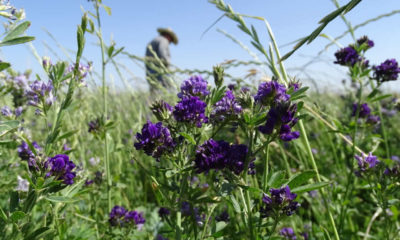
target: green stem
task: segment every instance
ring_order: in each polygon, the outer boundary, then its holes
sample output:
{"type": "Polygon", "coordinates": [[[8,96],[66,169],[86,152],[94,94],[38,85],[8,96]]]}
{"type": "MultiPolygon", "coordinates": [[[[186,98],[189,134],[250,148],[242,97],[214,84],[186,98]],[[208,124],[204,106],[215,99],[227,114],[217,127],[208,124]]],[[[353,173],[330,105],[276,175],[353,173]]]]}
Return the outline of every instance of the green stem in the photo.
{"type": "MultiPolygon", "coordinates": [[[[386,157],[389,159],[391,156],[389,144],[386,130],[383,117],[381,106],[379,102],[377,102],[378,111],[380,119],[380,123],[383,137],[384,139],[385,148],[386,152],[386,157]]],[[[378,88],[379,88],[379,83],[378,86],[375,86],[375,85],[371,79],[369,81],[373,91],[374,90],[378,88]]]]}
{"type": "Polygon", "coordinates": [[[284,148],[283,149],[282,144],[278,143],[280,144],[278,144],[281,151],[282,157],[283,157],[287,172],[289,179],[292,175],[292,174],[289,162],[288,161],[284,148]]]}
{"type": "MultiPolygon", "coordinates": [[[[348,172],[346,188],[344,195],[344,197],[340,213],[340,221],[339,228],[342,232],[342,228],[344,223],[344,218],[347,208],[348,207],[343,204],[346,200],[351,198],[351,196],[352,188],[354,184],[353,180],[354,170],[354,166],[353,161],[349,161],[348,166],[351,170],[348,172]]],[[[357,141],[356,136],[358,128],[358,120],[360,112],[362,97],[363,85],[361,81],[360,82],[360,87],[359,91],[357,95],[358,95],[357,107],[355,117],[355,125],[354,130],[352,136],[353,143],[352,144],[352,160],[356,152],[356,143],[357,141]]]]}
{"type": "Polygon", "coordinates": [[[391,157],[390,149],[388,139],[386,130],[385,125],[381,108],[381,105],[378,103],[377,102],[379,116],[380,118],[380,123],[383,136],[384,140],[385,147],[386,153],[386,158],[390,159],[391,157]]]}
{"type": "Polygon", "coordinates": [[[179,211],[177,211],[176,216],[177,220],[176,227],[176,238],[177,240],[181,240],[181,212],[179,211]]]}
{"type": "Polygon", "coordinates": [[[268,235],[268,239],[267,237],[268,240],[271,239],[272,236],[275,231],[276,228],[279,221],[277,220],[279,219],[274,218],[274,224],[271,230],[268,235]]]}
{"type": "MultiPolygon", "coordinates": [[[[103,106],[103,116],[106,121],[107,118],[107,92],[105,74],[105,69],[106,65],[105,56],[104,52],[105,52],[103,40],[102,36],[101,25],[99,10],[99,3],[97,0],[95,6],[96,10],[97,22],[98,26],[98,30],[97,34],[100,42],[102,62],[102,84],[103,106]]],[[[110,170],[109,157],[108,144],[107,131],[108,130],[104,129],[104,145],[105,143],[104,151],[105,167],[106,171],[107,185],[108,210],[110,211],[112,207],[111,196],[111,190],[112,182],[110,170]]]]}
{"type": "Polygon", "coordinates": [[[262,190],[265,191],[268,186],[268,182],[269,166],[269,143],[266,148],[266,153],[265,164],[263,176],[262,190]]]}
{"type": "MultiPolygon", "coordinates": [[[[303,137],[305,144],[307,152],[311,161],[312,166],[314,170],[316,173],[317,181],[321,183],[321,178],[319,174],[318,168],[315,161],[307,135],[306,131],[304,127],[302,119],[301,121],[300,119],[299,123],[301,134],[303,137]]],[[[330,207],[326,198],[325,192],[324,189],[320,189],[321,196],[322,196],[325,207],[327,210],[329,218],[334,234],[336,240],[340,240],[340,239],[335,223],[333,216],[330,210],[330,207]]]]}
{"type": "Polygon", "coordinates": [[[248,211],[248,216],[249,222],[248,220],[250,232],[250,238],[251,240],[255,239],[254,233],[253,222],[252,215],[251,202],[250,197],[250,193],[247,189],[246,194],[246,203],[248,211]]]}
{"type": "Polygon", "coordinates": [[[218,204],[214,204],[211,208],[211,209],[208,214],[208,215],[205,220],[204,228],[201,236],[201,239],[204,239],[206,232],[209,219],[217,205],[218,204]]]}

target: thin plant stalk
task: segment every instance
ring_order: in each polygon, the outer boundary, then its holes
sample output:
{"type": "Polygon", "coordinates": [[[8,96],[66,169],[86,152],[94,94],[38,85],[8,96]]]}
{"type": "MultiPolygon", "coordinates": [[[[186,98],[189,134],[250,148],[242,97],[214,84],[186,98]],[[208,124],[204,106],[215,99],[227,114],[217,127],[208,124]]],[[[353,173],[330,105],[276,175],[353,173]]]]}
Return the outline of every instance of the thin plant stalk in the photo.
{"type": "MultiPolygon", "coordinates": [[[[103,40],[102,36],[101,25],[99,10],[99,3],[97,0],[95,5],[96,11],[96,16],[98,28],[97,35],[99,39],[100,43],[101,50],[102,64],[102,84],[103,106],[103,112],[104,116],[103,116],[106,120],[107,116],[107,89],[105,75],[106,60],[105,59],[105,52],[103,40]]],[[[104,129],[105,133],[104,142],[105,147],[104,148],[104,163],[106,171],[107,185],[108,210],[110,211],[112,207],[111,196],[111,188],[112,182],[110,168],[109,159],[108,142],[107,131],[108,130],[104,129]]]]}
{"type": "MultiPolygon", "coordinates": [[[[356,150],[356,136],[358,128],[358,119],[360,112],[361,105],[362,99],[363,85],[361,81],[360,82],[360,87],[359,91],[357,95],[358,95],[357,107],[355,117],[355,125],[354,130],[352,136],[353,140],[352,149],[352,156],[355,156],[356,150]]],[[[350,170],[348,174],[346,188],[345,190],[343,203],[349,198],[351,197],[351,190],[354,184],[353,181],[353,174],[354,166],[353,161],[349,161],[349,165],[350,170]]],[[[341,230],[343,226],[344,220],[344,216],[347,208],[344,204],[342,204],[340,215],[340,220],[339,229],[341,230]]]]}
{"type": "MultiPolygon", "coordinates": [[[[305,142],[306,149],[310,159],[313,168],[316,173],[316,177],[318,182],[321,182],[321,178],[319,174],[318,168],[315,161],[308,139],[306,131],[303,124],[302,120],[300,120],[299,123],[301,133],[305,142]]],[[[320,190],[323,201],[328,213],[330,223],[332,227],[334,234],[336,240],[340,240],[340,239],[336,226],[332,213],[331,213],[327,198],[324,189],[320,189],[320,190]]]]}
{"type": "MultiPolygon", "coordinates": [[[[299,120],[299,124],[301,131],[301,133],[305,142],[306,149],[310,159],[313,168],[316,173],[316,175],[318,182],[321,182],[321,180],[318,169],[312,151],[311,147],[308,140],[307,133],[304,127],[303,122],[302,120],[299,120]]],[[[326,208],[329,216],[330,223],[332,227],[334,234],[336,240],[339,240],[340,238],[337,230],[336,225],[327,200],[326,197],[324,189],[321,189],[320,191],[326,208]]],[[[280,61],[280,69],[286,81],[287,77],[287,74],[284,66],[282,62],[284,61],[280,61]]],[[[275,47],[275,53],[278,59],[282,59],[279,51],[278,47],[275,47]]],[[[268,31],[272,33],[272,31],[267,21],[264,20],[268,29],[268,31]]],[[[277,45],[274,38],[270,38],[273,42],[273,44],[277,46],[277,45]]],[[[287,86],[287,82],[283,82],[286,84],[287,86]]]]}

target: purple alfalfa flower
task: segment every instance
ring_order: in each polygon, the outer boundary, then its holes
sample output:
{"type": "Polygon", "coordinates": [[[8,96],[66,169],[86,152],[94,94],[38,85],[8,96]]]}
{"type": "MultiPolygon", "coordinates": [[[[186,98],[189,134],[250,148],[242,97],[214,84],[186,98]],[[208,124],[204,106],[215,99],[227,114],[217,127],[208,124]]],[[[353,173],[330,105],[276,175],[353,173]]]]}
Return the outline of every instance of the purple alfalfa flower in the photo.
{"type": "Polygon", "coordinates": [[[99,171],[96,171],[95,174],[94,182],[98,185],[101,185],[103,178],[103,173],[99,171]]]}
{"type": "Polygon", "coordinates": [[[5,117],[11,117],[13,114],[12,110],[7,106],[5,106],[1,108],[1,114],[5,117]]]}
{"type": "Polygon", "coordinates": [[[245,93],[250,92],[250,88],[246,86],[243,86],[240,90],[240,92],[245,93]]]}
{"type": "Polygon", "coordinates": [[[260,209],[261,217],[268,217],[273,215],[280,214],[282,213],[288,216],[292,216],[300,205],[299,203],[295,201],[297,194],[291,192],[289,186],[278,189],[270,188],[270,197],[265,193],[262,199],[263,205],[260,209]]]}
{"type": "Polygon", "coordinates": [[[163,154],[167,152],[172,152],[176,144],[171,136],[170,132],[168,128],[163,126],[161,122],[154,124],[149,120],[143,127],[141,133],[137,133],[136,136],[137,142],[133,144],[137,150],[143,150],[147,155],[158,159],[163,154]]]}
{"type": "Polygon", "coordinates": [[[206,104],[206,103],[202,101],[199,97],[195,97],[191,96],[192,97],[185,97],[175,105],[173,113],[173,115],[176,121],[181,122],[192,124],[199,128],[201,127],[203,123],[207,123],[208,119],[205,114],[206,104]]]}
{"type": "Polygon", "coordinates": [[[167,240],[169,239],[162,236],[163,235],[158,234],[155,240],[167,240]]]}
{"type": "Polygon", "coordinates": [[[203,79],[200,75],[196,76],[193,76],[186,80],[181,84],[181,92],[178,93],[178,97],[182,99],[186,97],[190,97],[195,96],[202,98],[206,96],[210,93],[207,89],[207,81],[203,79]]]}
{"type": "Polygon", "coordinates": [[[356,159],[358,163],[359,169],[356,173],[356,175],[361,176],[361,174],[369,169],[374,168],[377,164],[381,163],[380,162],[376,156],[372,155],[371,151],[368,155],[366,155],[363,153],[362,152],[361,156],[357,155],[355,155],[355,159],[356,159]]]}
{"type": "Polygon", "coordinates": [[[310,191],[309,190],[308,195],[312,198],[316,198],[318,195],[318,191],[314,190],[310,191]]]}
{"type": "Polygon", "coordinates": [[[295,116],[297,109],[297,105],[289,102],[279,102],[278,104],[270,109],[267,115],[267,119],[266,124],[258,128],[261,133],[266,134],[272,134],[275,128],[278,131],[280,139],[284,141],[290,141],[299,138],[300,135],[298,131],[292,131],[291,128],[296,124],[298,120],[295,116]]]}
{"type": "MultiPolygon", "coordinates": [[[[85,77],[92,71],[92,62],[91,64],[90,62],[85,65],[86,64],[79,63],[78,72],[79,76],[79,80],[82,82],[85,77]]],[[[71,64],[67,69],[67,73],[73,73],[75,68],[75,64],[71,64]]],[[[78,76],[77,77],[78,79],[78,76]]]]}
{"type": "Polygon", "coordinates": [[[143,213],[142,213],[135,211],[129,211],[128,213],[127,211],[124,217],[124,220],[126,223],[135,225],[139,230],[141,229],[146,221],[144,217],[143,218],[143,213]]]}
{"type": "Polygon", "coordinates": [[[397,80],[400,69],[398,65],[398,62],[394,59],[388,59],[379,65],[373,67],[374,73],[373,78],[374,76],[374,79],[381,83],[384,82],[388,81],[397,80]]]}
{"type": "Polygon", "coordinates": [[[273,103],[275,103],[281,101],[285,101],[289,100],[290,96],[290,95],[286,94],[287,88],[283,85],[278,83],[276,80],[271,80],[273,81],[263,82],[259,85],[257,93],[254,97],[254,98],[256,102],[267,106],[273,103]]]}
{"type": "Polygon", "coordinates": [[[122,227],[124,224],[124,218],[126,213],[128,212],[124,207],[116,205],[116,206],[113,207],[109,215],[109,222],[111,226],[118,226],[122,227]]]}
{"type": "Polygon", "coordinates": [[[94,120],[89,121],[88,126],[88,132],[90,133],[94,132],[93,133],[99,132],[101,128],[101,118],[97,118],[94,120]]]}
{"type": "MultiPolygon", "coordinates": [[[[207,173],[211,170],[219,170],[228,169],[237,175],[239,175],[245,168],[245,163],[248,151],[248,147],[243,144],[230,144],[222,140],[216,141],[213,139],[209,139],[197,148],[194,162],[195,162],[196,173],[200,173],[204,172],[207,173]]],[[[250,162],[248,169],[250,174],[255,173],[255,166],[253,161],[250,162]]]]}
{"type": "Polygon", "coordinates": [[[50,106],[54,103],[55,99],[55,98],[52,93],[53,87],[53,85],[51,81],[48,81],[47,85],[46,83],[41,81],[35,80],[29,87],[31,88],[26,91],[26,94],[28,98],[28,104],[33,106],[37,106],[41,103],[48,105],[46,106],[50,106]]]}
{"type": "Polygon", "coordinates": [[[224,97],[213,106],[213,109],[210,115],[210,120],[212,123],[216,123],[226,121],[224,120],[234,119],[242,112],[242,108],[237,101],[236,101],[232,91],[227,91],[224,97]]]}
{"type": "Polygon", "coordinates": [[[181,208],[181,212],[183,215],[184,216],[190,216],[192,212],[192,209],[190,203],[186,201],[184,201],[183,203],[182,201],[181,208]]]}
{"type": "Polygon", "coordinates": [[[24,74],[17,76],[12,79],[14,84],[13,84],[15,88],[21,90],[25,90],[29,89],[28,79],[27,79],[26,75],[22,75],[24,74]]]}
{"type": "Polygon", "coordinates": [[[63,184],[70,185],[74,183],[74,178],[76,177],[76,173],[72,171],[76,167],[74,163],[70,160],[68,155],[62,154],[58,154],[53,157],[49,158],[48,159],[44,164],[44,168],[49,171],[46,173],[46,177],[54,176],[57,180],[63,180],[63,184]]]}
{"type": "Polygon", "coordinates": [[[230,91],[234,91],[236,87],[236,84],[231,83],[233,84],[228,84],[228,86],[227,86],[230,91]]]}
{"type": "Polygon", "coordinates": [[[380,117],[376,115],[372,115],[372,114],[368,116],[366,122],[369,124],[374,125],[380,123],[380,117]]]}
{"type": "MultiPolygon", "coordinates": [[[[23,161],[27,161],[28,163],[29,168],[34,169],[38,168],[37,167],[36,162],[36,156],[32,150],[31,151],[29,144],[23,141],[18,147],[17,152],[18,150],[18,155],[23,161]]],[[[39,145],[35,142],[32,142],[32,146],[37,150],[41,149],[39,145]]]]}
{"type": "MultiPolygon", "coordinates": [[[[247,155],[248,151],[248,147],[246,145],[242,144],[234,144],[230,146],[228,155],[227,157],[227,161],[223,161],[228,163],[226,167],[237,175],[239,175],[245,168],[245,162],[247,155]]],[[[252,170],[251,168],[250,171],[252,170]]]]}
{"type": "Polygon", "coordinates": [[[362,58],[352,46],[348,46],[339,50],[335,53],[336,61],[333,62],[336,64],[338,64],[344,66],[354,66],[357,62],[361,62],[362,60],[362,58]]]}
{"type": "Polygon", "coordinates": [[[68,144],[65,143],[63,146],[63,151],[70,151],[72,148],[69,147],[68,144]]]}
{"type": "Polygon", "coordinates": [[[164,207],[160,207],[160,208],[158,212],[159,216],[162,218],[166,217],[170,215],[170,210],[168,208],[164,207]]]}
{"type": "Polygon", "coordinates": [[[364,36],[362,37],[357,40],[357,45],[359,46],[363,46],[361,45],[365,44],[366,49],[372,48],[374,46],[374,42],[367,37],[368,36],[364,36]]]}
{"type": "Polygon", "coordinates": [[[291,81],[290,81],[288,85],[288,88],[293,88],[293,92],[295,92],[300,89],[301,85],[302,84],[298,81],[293,81],[295,80],[291,81]]]}
{"type": "Polygon", "coordinates": [[[223,210],[225,211],[222,211],[219,215],[215,217],[215,220],[219,222],[219,221],[228,222],[229,222],[230,218],[230,216],[227,210],[223,210]]]}
{"type": "Polygon", "coordinates": [[[42,65],[45,70],[48,71],[51,66],[53,65],[51,61],[50,57],[46,56],[43,56],[42,59],[42,65]]]}
{"type": "MultiPolygon", "coordinates": [[[[359,109],[359,118],[364,118],[368,117],[371,113],[371,110],[367,103],[363,103],[359,109]]],[[[352,108],[352,115],[353,117],[356,116],[358,103],[353,103],[352,108]]]]}
{"type": "Polygon", "coordinates": [[[394,163],[394,164],[392,168],[388,167],[384,170],[384,174],[388,176],[396,177],[400,176],[400,158],[398,156],[394,155],[390,158],[394,163]]]}
{"type": "Polygon", "coordinates": [[[256,173],[256,171],[255,158],[251,160],[250,161],[250,162],[248,166],[248,175],[255,175],[256,173]]]}
{"type": "Polygon", "coordinates": [[[22,114],[23,110],[23,108],[24,107],[20,106],[18,107],[14,110],[14,112],[16,117],[18,117],[22,114]]]}
{"type": "Polygon", "coordinates": [[[197,173],[208,172],[212,169],[219,170],[223,169],[227,164],[230,147],[229,143],[222,140],[216,141],[213,139],[209,139],[197,148],[195,158],[195,167],[197,173]]]}
{"type": "Polygon", "coordinates": [[[296,240],[297,238],[295,234],[293,229],[289,227],[285,228],[282,228],[279,233],[282,236],[286,239],[292,240],[296,240]]]}
{"type": "Polygon", "coordinates": [[[186,201],[183,201],[181,205],[181,210],[182,216],[189,217],[193,217],[197,224],[201,226],[202,225],[205,218],[205,215],[199,213],[199,208],[191,206],[193,205],[186,201]]]}
{"type": "Polygon", "coordinates": [[[300,235],[302,236],[304,240],[309,240],[309,233],[307,232],[302,232],[300,235]]]}
{"type": "Polygon", "coordinates": [[[397,114],[397,110],[395,109],[390,109],[383,107],[382,108],[382,114],[386,115],[384,116],[392,117],[396,115],[397,114]]]}
{"type": "Polygon", "coordinates": [[[311,150],[314,155],[317,155],[318,154],[318,150],[316,148],[312,148],[311,150]]]}
{"type": "Polygon", "coordinates": [[[87,179],[85,182],[85,186],[88,186],[93,184],[94,182],[95,181],[91,179],[87,179]]]}

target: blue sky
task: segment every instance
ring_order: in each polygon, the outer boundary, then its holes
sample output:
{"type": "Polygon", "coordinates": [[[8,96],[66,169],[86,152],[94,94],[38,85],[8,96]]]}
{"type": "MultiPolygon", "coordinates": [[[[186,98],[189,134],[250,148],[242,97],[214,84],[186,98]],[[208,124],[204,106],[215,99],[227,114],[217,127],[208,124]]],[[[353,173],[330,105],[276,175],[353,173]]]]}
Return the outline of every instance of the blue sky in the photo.
{"type": "MultiPolygon", "coordinates": [[[[127,52],[140,56],[144,55],[146,44],[157,35],[156,27],[171,27],[178,35],[180,42],[177,46],[171,45],[172,62],[180,68],[189,69],[210,69],[214,65],[230,59],[251,60],[252,58],[248,53],[216,30],[224,30],[248,46],[250,46],[250,39],[236,27],[235,23],[228,19],[224,19],[219,22],[201,38],[201,34],[222,14],[216,7],[205,0],[147,0],[143,1],[125,0],[104,0],[103,3],[112,8],[112,16],[108,16],[103,9],[101,13],[104,37],[107,44],[112,39],[120,46],[124,46],[127,52]]],[[[55,41],[50,38],[44,29],[50,32],[64,48],[76,50],[76,28],[82,13],[81,8],[93,11],[92,4],[85,0],[19,0],[10,2],[15,6],[26,10],[27,19],[33,23],[27,33],[37,38],[33,43],[39,54],[43,56],[50,56],[54,59],[60,58],[67,59],[55,41]]],[[[237,12],[264,17],[269,21],[279,44],[284,45],[305,36],[315,29],[319,20],[335,8],[330,0],[245,0],[225,0],[237,12]]],[[[356,30],[356,37],[367,35],[375,41],[375,47],[366,54],[371,63],[377,64],[388,58],[396,58],[400,60],[400,28],[400,13],[356,30]]],[[[373,0],[364,0],[347,16],[354,26],[376,16],[400,9],[400,0],[390,0],[381,1],[373,0]]],[[[314,76],[321,85],[336,83],[345,77],[345,71],[330,63],[337,48],[333,46],[322,57],[325,61],[310,66],[309,73],[314,76]]],[[[30,67],[36,72],[40,72],[40,66],[27,46],[18,45],[2,48],[2,58],[12,63],[14,68],[21,71],[30,67]]],[[[305,46],[286,62],[286,66],[291,69],[301,66],[318,53],[329,41],[323,38],[319,38],[312,43],[305,46]]],[[[85,57],[95,62],[94,68],[99,69],[100,53],[94,36],[88,36],[86,49],[84,53],[85,57]]],[[[338,36],[347,28],[341,19],[336,19],[322,32],[331,36],[338,36]]],[[[117,61],[123,64],[139,79],[144,77],[144,70],[122,55],[117,61]]],[[[264,26],[260,21],[246,20],[254,25],[266,46],[269,40],[264,26]]],[[[111,66],[108,71],[108,80],[119,81],[111,66]]],[[[246,76],[245,68],[232,72],[237,76],[246,76]]],[[[344,46],[352,41],[349,36],[340,41],[344,46]]],[[[282,53],[290,51],[292,45],[280,48],[282,53]]],[[[142,84],[143,81],[135,82],[132,78],[132,85],[142,84]]],[[[299,74],[295,71],[290,71],[294,76],[299,74]]],[[[348,1],[339,1],[342,5],[348,1]]],[[[391,86],[400,85],[392,82],[391,86]]]]}

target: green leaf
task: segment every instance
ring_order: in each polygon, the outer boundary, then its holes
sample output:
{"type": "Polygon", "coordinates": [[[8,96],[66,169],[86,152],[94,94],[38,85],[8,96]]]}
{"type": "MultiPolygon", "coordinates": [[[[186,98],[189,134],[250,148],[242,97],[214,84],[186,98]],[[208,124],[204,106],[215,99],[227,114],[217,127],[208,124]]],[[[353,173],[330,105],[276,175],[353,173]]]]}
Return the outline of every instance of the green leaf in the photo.
{"type": "Polygon", "coordinates": [[[77,199],[72,199],[68,197],[60,196],[47,196],[49,197],[45,197],[45,199],[52,202],[61,203],[69,203],[74,202],[79,200],[77,199]]]}
{"type": "Polygon", "coordinates": [[[19,195],[17,191],[11,191],[10,194],[10,201],[9,205],[10,209],[10,212],[14,212],[18,207],[19,203],[19,195]]]}
{"type": "Polygon", "coordinates": [[[48,227],[42,227],[36,230],[32,233],[28,235],[25,239],[26,240],[33,240],[42,238],[48,235],[53,233],[55,230],[48,227]]]}
{"type": "Polygon", "coordinates": [[[9,121],[0,121],[0,137],[3,136],[9,132],[15,130],[19,125],[19,121],[15,120],[11,120],[9,121]]]}
{"type": "Polygon", "coordinates": [[[13,222],[17,222],[17,221],[22,219],[27,215],[24,212],[20,211],[16,211],[12,213],[10,217],[10,218],[13,222]]]}
{"type": "Polygon", "coordinates": [[[0,132],[7,131],[17,128],[19,125],[19,121],[15,120],[12,120],[8,121],[0,121],[0,132]]]}
{"type": "Polygon", "coordinates": [[[72,198],[76,196],[81,188],[82,188],[85,183],[85,179],[82,178],[79,182],[69,186],[64,189],[63,188],[62,194],[67,197],[72,198]]]}
{"type": "Polygon", "coordinates": [[[221,88],[216,90],[213,95],[212,99],[211,100],[211,105],[214,105],[215,104],[222,99],[225,95],[226,86],[225,88],[225,86],[221,88]]]}
{"type": "Polygon", "coordinates": [[[299,173],[296,174],[291,177],[286,184],[287,185],[292,189],[302,185],[306,183],[309,179],[313,178],[316,174],[314,170],[306,170],[306,171],[299,173]]]}
{"type": "Polygon", "coordinates": [[[8,218],[6,214],[2,208],[0,206],[0,218],[4,220],[6,223],[8,220],[8,218]]]}
{"type": "Polygon", "coordinates": [[[388,98],[392,96],[392,94],[384,94],[386,95],[382,95],[375,98],[370,101],[373,102],[374,102],[382,100],[386,98],[388,98]]]}
{"type": "Polygon", "coordinates": [[[291,94],[290,99],[293,101],[297,99],[298,99],[299,96],[306,92],[309,88],[310,87],[304,87],[302,88],[301,88],[291,94]]]}
{"type": "Polygon", "coordinates": [[[371,99],[379,93],[379,90],[378,89],[374,89],[367,97],[367,99],[371,99]]]}
{"type": "Polygon", "coordinates": [[[5,41],[0,42],[0,46],[7,46],[21,44],[35,40],[35,37],[29,36],[22,36],[24,37],[19,37],[15,38],[5,41]]]}
{"type": "Polygon", "coordinates": [[[26,198],[23,209],[24,212],[27,213],[31,211],[35,204],[37,199],[37,196],[35,191],[30,191],[27,198],[26,198]]]}
{"type": "Polygon", "coordinates": [[[31,24],[29,21],[24,21],[26,22],[23,22],[8,32],[6,36],[4,37],[2,41],[7,41],[15,38],[19,36],[24,33],[31,24]]]}
{"type": "Polygon", "coordinates": [[[230,201],[236,213],[241,213],[241,210],[240,205],[236,199],[233,195],[230,195],[230,201]]]}
{"type": "Polygon", "coordinates": [[[182,136],[187,140],[194,145],[196,145],[196,143],[193,137],[193,136],[190,135],[190,134],[183,132],[178,133],[182,136]]]}
{"type": "Polygon", "coordinates": [[[251,119],[251,124],[255,126],[256,126],[265,122],[265,120],[267,113],[265,112],[261,112],[263,113],[259,113],[251,119]]]}
{"type": "Polygon", "coordinates": [[[4,62],[0,62],[0,71],[2,71],[10,67],[12,65],[10,63],[4,62]]]}
{"type": "Polygon", "coordinates": [[[68,138],[76,133],[80,132],[78,131],[80,130],[72,130],[70,131],[69,131],[65,133],[57,138],[57,141],[67,138],[68,138]]]}
{"type": "Polygon", "coordinates": [[[268,183],[268,187],[277,188],[281,186],[284,183],[285,171],[278,171],[274,173],[273,173],[269,179],[268,183]]]}
{"type": "Polygon", "coordinates": [[[342,13],[346,8],[346,6],[343,6],[339,8],[327,15],[325,17],[319,21],[320,24],[325,22],[329,22],[331,21],[342,13]]]}
{"type": "Polygon", "coordinates": [[[291,192],[296,193],[296,194],[310,191],[319,189],[324,187],[330,184],[330,182],[321,182],[317,183],[314,183],[298,187],[291,190],[291,192]]]}
{"type": "Polygon", "coordinates": [[[120,53],[124,50],[124,47],[121,47],[121,48],[114,52],[112,56],[113,57],[114,57],[120,53]]]}
{"type": "Polygon", "coordinates": [[[220,189],[221,196],[225,197],[230,195],[232,191],[236,188],[236,185],[232,183],[227,182],[223,182],[225,183],[222,183],[221,190],[220,189]]]}
{"type": "Polygon", "coordinates": [[[107,54],[109,55],[107,56],[111,58],[115,48],[114,45],[111,45],[108,49],[107,54]]]}
{"type": "Polygon", "coordinates": [[[111,8],[103,4],[104,5],[102,5],[105,10],[110,17],[112,13],[111,8]]]}
{"type": "Polygon", "coordinates": [[[222,237],[223,235],[223,230],[227,225],[227,223],[223,221],[220,221],[216,223],[215,231],[212,235],[212,237],[217,238],[222,237]]]}

